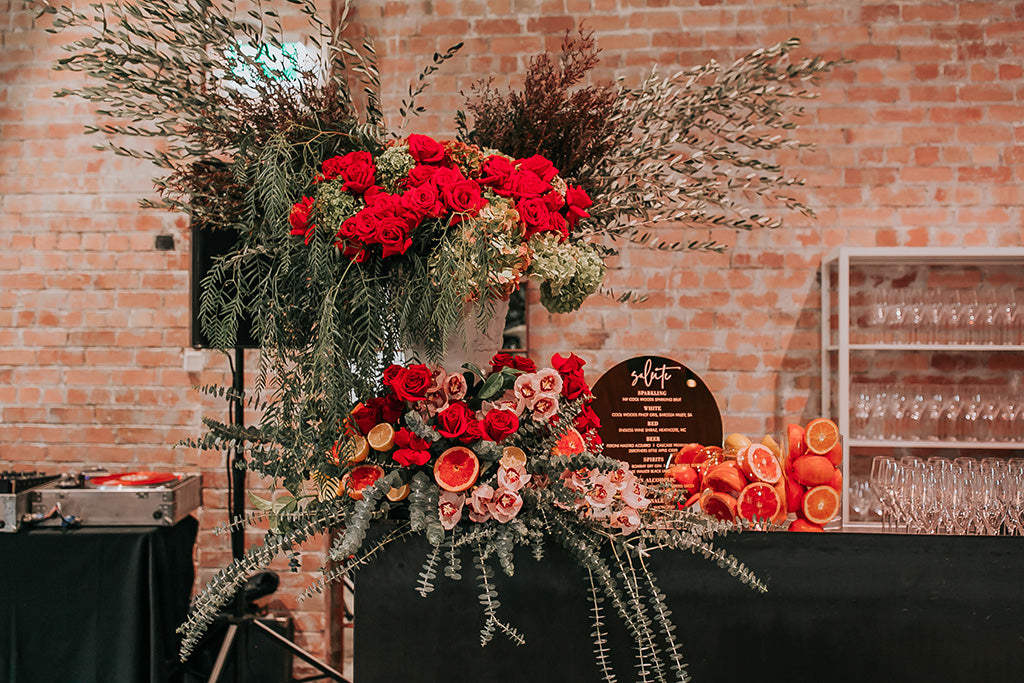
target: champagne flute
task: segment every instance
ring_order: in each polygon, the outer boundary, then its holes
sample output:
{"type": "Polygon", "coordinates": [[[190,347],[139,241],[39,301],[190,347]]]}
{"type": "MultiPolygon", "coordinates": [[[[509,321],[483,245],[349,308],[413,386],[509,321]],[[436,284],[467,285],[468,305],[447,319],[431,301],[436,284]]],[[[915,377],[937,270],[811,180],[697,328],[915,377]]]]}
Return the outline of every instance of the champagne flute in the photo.
{"type": "Polygon", "coordinates": [[[894,496],[897,485],[897,464],[894,458],[886,456],[875,456],[872,461],[871,472],[869,478],[869,486],[882,505],[882,520],[883,530],[892,531],[894,526],[895,514],[894,496]]]}

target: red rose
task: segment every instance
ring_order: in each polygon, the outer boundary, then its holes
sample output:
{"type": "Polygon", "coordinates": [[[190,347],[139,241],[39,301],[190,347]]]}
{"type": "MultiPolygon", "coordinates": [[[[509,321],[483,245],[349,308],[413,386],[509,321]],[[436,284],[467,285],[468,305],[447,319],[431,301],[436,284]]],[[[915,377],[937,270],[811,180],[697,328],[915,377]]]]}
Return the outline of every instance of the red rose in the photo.
{"type": "Polygon", "coordinates": [[[403,366],[396,364],[391,364],[382,372],[382,381],[385,386],[389,387],[393,387],[394,382],[404,369],[403,366]]]}
{"type": "Polygon", "coordinates": [[[582,370],[586,362],[574,354],[570,353],[569,357],[564,357],[559,354],[553,355],[551,359],[552,367],[561,374],[572,373],[582,370]]]}
{"type": "Polygon", "coordinates": [[[382,258],[386,258],[390,256],[405,254],[412,245],[412,240],[407,235],[402,226],[391,221],[380,226],[376,239],[382,246],[382,258]]]}
{"type": "Polygon", "coordinates": [[[365,435],[377,424],[381,421],[381,408],[383,404],[382,400],[378,398],[374,398],[366,401],[358,406],[352,411],[351,416],[355,423],[361,434],[365,435]]]}
{"type": "Polygon", "coordinates": [[[374,184],[375,167],[371,153],[364,151],[355,151],[342,156],[337,156],[325,161],[322,166],[324,179],[341,178],[344,182],[342,190],[361,193],[374,184]]]}
{"type": "Polygon", "coordinates": [[[411,170],[408,175],[405,183],[408,188],[413,188],[430,183],[432,185],[433,178],[440,167],[423,165],[418,165],[411,170]]]}
{"type": "Polygon", "coordinates": [[[379,186],[375,185],[367,188],[363,194],[363,199],[367,206],[371,206],[375,204],[380,197],[385,196],[391,196],[379,186]]]}
{"type": "Polygon", "coordinates": [[[479,186],[475,181],[463,179],[446,186],[441,193],[446,205],[452,212],[468,214],[474,214],[488,203],[481,195],[479,186]]]}
{"type": "Polygon", "coordinates": [[[592,206],[593,202],[581,186],[569,186],[567,189],[565,197],[567,215],[566,216],[570,228],[574,229],[580,219],[590,217],[590,214],[586,212],[586,209],[592,206]]]}
{"type": "Polygon", "coordinates": [[[464,181],[466,179],[458,168],[447,168],[443,167],[437,169],[430,180],[442,197],[445,189],[454,184],[464,181]]]}
{"type": "Polygon", "coordinates": [[[519,199],[530,197],[539,196],[551,191],[551,185],[543,181],[535,173],[518,170],[509,176],[508,180],[504,187],[495,190],[497,194],[504,196],[509,196],[519,199]]]}
{"type": "Polygon", "coordinates": [[[367,209],[363,209],[344,221],[339,229],[337,236],[342,239],[351,244],[359,244],[363,245],[374,240],[375,232],[371,219],[371,214],[367,209]]]}
{"type": "Polygon", "coordinates": [[[391,394],[383,398],[381,409],[381,415],[380,422],[396,423],[401,416],[404,410],[404,404],[400,398],[395,394],[391,394]]]}
{"type": "MultiPolygon", "coordinates": [[[[582,435],[592,431],[596,431],[601,425],[599,418],[590,406],[586,404],[577,416],[574,422],[574,426],[582,435]]],[[[596,434],[593,436],[596,438],[596,434]]]]}
{"type": "Polygon", "coordinates": [[[519,354],[499,353],[490,360],[491,369],[491,373],[498,372],[505,367],[510,367],[528,373],[533,373],[537,371],[536,365],[531,359],[524,355],[519,354]]]}
{"type": "Polygon", "coordinates": [[[540,195],[519,200],[515,205],[522,221],[526,228],[525,238],[527,239],[536,234],[554,229],[552,222],[552,212],[548,207],[547,203],[540,195]]]}
{"type": "Polygon", "coordinates": [[[450,438],[457,438],[465,433],[470,422],[475,422],[472,412],[464,402],[457,401],[451,403],[444,409],[437,413],[437,425],[435,429],[440,435],[450,438]]]}
{"type": "Polygon", "coordinates": [[[423,400],[432,382],[431,372],[424,364],[417,364],[404,369],[395,380],[392,386],[396,396],[404,401],[414,402],[423,400]]]}
{"type": "Polygon", "coordinates": [[[502,440],[507,436],[516,432],[519,427],[519,419],[515,412],[508,410],[493,408],[485,416],[481,426],[483,435],[487,439],[497,442],[502,440]]]}
{"type": "Polygon", "coordinates": [[[431,444],[429,441],[418,436],[410,430],[404,427],[397,430],[394,437],[394,442],[397,447],[405,449],[424,450],[428,450],[431,444]]]}
{"type": "Polygon", "coordinates": [[[562,396],[570,400],[574,399],[582,395],[589,393],[589,388],[583,378],[582,373],[562,374],[563,380],[562,396]]]}
{"type": "Polygon", "coordinates": [[[463,444],[468,445],[480,440],[483,439],[483,435],[481,422],[477,420],[470,414],[469,420],[467,422],[465,432],[458,438],[463,444]]]}
{"type": "Polygon", "coordinates": [[[547,184],[558,174],[558,170],[554,167],[551,161],[540,155],[533,155],[531,157],[517,161],[516,165],[522,170],[532,172],[547,184]]]}
{"type": "Polygon", "coordinates": [[[427,136],[416,134],[411,134],[408,139],[409,152],[413,159],[422,164],[440,164],[444,159],[445,151],[443,146],[435,140],[427,136]]]}
{"type": "Polygon", "coordinates": [[[315,200],[309,197],[303,197],[302,200],[294,204],[290,211],[289,217],[289,221],[291,228],[290,235],[306,235],[308,230],[312,227],[309,223],[315,200]]]}
{"type": "Polygon", "coordinates": [[[412,449],[396,449],[392,455],[393,460],[404,466],[420,466],[424,465],[429,461],[431,454],[427,451],[412,449]]]}
{"type": "Polygon", "coordinates": [[[481,185],[497,187],[501,187],[505,185],[509,177],[514,172],[514,167],[512,161],[504,157],[494,155],[489,157],[481,165],[479,181],[481,185]]]}
{"type": "Polygon", "coordinates": [[[435,218],[440,217],[444,211],[444,206],[441,202],[437,190],[433,185],[428,183],[414,187],[406,192],[401,197],[403,206],[411,212],[422,218],[428,216],[435,218]]]}

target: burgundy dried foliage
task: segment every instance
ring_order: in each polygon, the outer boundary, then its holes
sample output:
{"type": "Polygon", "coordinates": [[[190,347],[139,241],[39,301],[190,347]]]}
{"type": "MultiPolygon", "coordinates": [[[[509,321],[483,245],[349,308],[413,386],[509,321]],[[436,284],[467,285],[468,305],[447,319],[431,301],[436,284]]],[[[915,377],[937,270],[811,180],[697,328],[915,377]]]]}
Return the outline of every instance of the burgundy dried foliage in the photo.
{"type": "Polygon", "coordinates": [[[517,158],[540,154],[551,160],[563,176],[591,189],[591,179],[599,169],[595,167],[607,154],[615,140],[613,123],[617,92],[609,85],[593,85],[577,87],[599,60],[592,31],[580,29],[574,34],[566,32],[558,61],[548,52],[532,58],[522,91],[503,94],[492,88],[491,81],[481,81],[475,84],[465,106],[473,116],[473,129],[465,136],[475,144],[496,149],[517,158]]]}

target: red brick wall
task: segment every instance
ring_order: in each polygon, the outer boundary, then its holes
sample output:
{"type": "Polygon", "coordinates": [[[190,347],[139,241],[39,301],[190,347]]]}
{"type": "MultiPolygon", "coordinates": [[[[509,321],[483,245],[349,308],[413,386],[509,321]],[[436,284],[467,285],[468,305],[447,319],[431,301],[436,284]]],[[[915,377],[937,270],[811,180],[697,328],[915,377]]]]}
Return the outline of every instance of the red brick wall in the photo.
{"type": "MultiPolygon", "coordinates": [[[[609,286],[647,289],[649,303],[630,307],[594,300],[575,316],[549,316],[537,305],[531,311],[531,343],[537,358],[572,349],[592,364],[592,378],[625,357],[653,351],[679,359],[704,378],[718,397],[727,431],[776,432],[790,419],[804,421],[818,412],[819,339],[818,270],[822,255],[837,245],[1021,245],[1024,241],[1024,2],[757,0],[396,0],[360,2],[356,24],[376,35],[390,111],[433,52],[465,40],[464,50],[436,74],[422,99],[429,111],[406,130],[448,136],[463,91],[481,76],[494,75],[498,85],[515,80],[534,51],[558,46],[563,32],[581,18],[595,31],[604,56],[596,77],[634,82],[656,62],[669,69],[715,59],[725,62],[749,50],[795,35],[805,41],[801,53],[855,59],[825,79],[798,135],[818,149],[787,156],[786,165],[809,182],[800,195],[819,213],[815,220],[790,215],[784,230],[739,235],[712,233],[734,247],[725,255],[662,255],[633,250],[622,255],[609,277],[609,286]]],[[[87,464],[202,470],[208,484],[197,556],[203,577],[228,558],[227,537],[213,537],[208,529],[224,519],[225,483],[219,456],[202,456],[170,445],[200,430],[200,416],[224,410],[199,399],[191,384],[226,380],[224,360],[206,352],[206,372],[189,376],[181,365],[188,338],[188,233],[183,218],[138,210],[134,198],[147,193],[153,169],[92,150],[80,127],[94,118],[87,104],[50,97],[54,88],[81,83],[73,76],[48,69],[61,54],[55,40],[18,0],[0,0],[0,254],[0,464],[65,471],[87,464]],[[158,234],[174,235],[175,251],[153,249],[158,234]]],[[[313,642],[325,617],[315,609],[299,616],[313,642]]]]}

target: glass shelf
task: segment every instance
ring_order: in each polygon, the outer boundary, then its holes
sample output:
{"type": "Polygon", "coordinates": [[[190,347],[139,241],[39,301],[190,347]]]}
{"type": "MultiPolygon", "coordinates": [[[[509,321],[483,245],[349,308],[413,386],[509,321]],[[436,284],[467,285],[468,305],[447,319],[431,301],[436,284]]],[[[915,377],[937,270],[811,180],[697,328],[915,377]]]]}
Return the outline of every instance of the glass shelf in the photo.
{"type": "Polygon", "coordinates": [[[866,439],[851,438],[846,440],[850,447],[877,448],[885,448],[952,449],[1007,450],[1024,450],[1024,442],[997,442],[975,441],[925,440],[866,439]]]}
{"type": "MultiPolygon", "coordinates": [[[[1024,351],[1024,345],[984,344],[932,344],[910,343],[850,343],[847,348],[852,351],[861,350],[932,351],[977,352],[998,352],[1002,351],[1019,352],[1024,351]]],[[[841,347],[837,344],[829,344],[827,348],[830,351],[838,351],[841,347]]]]}

